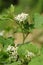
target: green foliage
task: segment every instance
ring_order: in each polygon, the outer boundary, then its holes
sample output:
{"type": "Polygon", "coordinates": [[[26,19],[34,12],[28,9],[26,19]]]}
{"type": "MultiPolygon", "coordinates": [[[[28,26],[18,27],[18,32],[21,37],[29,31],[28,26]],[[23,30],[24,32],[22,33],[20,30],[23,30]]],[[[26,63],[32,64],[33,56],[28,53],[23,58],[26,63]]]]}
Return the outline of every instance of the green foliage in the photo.
{"type": "Polygon", "coordinates": [[[9,56],[6,52],[2,50],[0,53],[0,64],[2,65],[6,63],[9,56]]]}
{"type": "Polygon", "coordinates": [[[43,0],[20,0],[20,2],[19,6],[16,6],[15,9],[15,13],[17,14],[22,12],[26,12],[32,15],[32,17],[34,13],[42,13],[43,11],[43,7],[42,9],[43,5],[43,0]]]}
{"type": "Polygon", "coordinates": [[[20,0],[20,4],[26,7],[27,5],[28,7],[31,6],[32,8],[33,4],[34,6],[36,1],[37,4],[38,0],[20,0]]]}
{"type": "Polygon", "coordinates": [[[27,53],[27,51],[29,51],[35,53],[37,55],[39,51],[39,49],[34,45],[30,43],[25,43],[27,44],[21,45],[18,47],[18,53],[20,57],[24,58],[27,53]]]}
{"type": "Polygon", "coordinates": [[[30,60],[38,56],[39,55],[39,51],[40,51],[38,47],[33,44],[29,43],[28,43],[18,46],[18,52],[19,58],[22,62],[22,65],[29,65],[27,64],[32,61],[30,60]],[[27,57],[25,56],[29,53],[27,52],[31,52],[35,54],[35,57],[28,57],[27,55],[27,57]]]}
{"type": "Polygon", "coordinates": [[[28,22],[25,22],[23,25],[23,29],[24,33],[28,33],[29,32],[30,33],[34,28],[34,24],[31,23],[30,25],[28,22]]]}
{"type": "Polygon", "coordinates": [[[4,48],[5,46],[5,48],[9,46],[7,45],[14,45],[14,39],[13,38],[9,38],[5,40],[4,48]]]}
{"type": "Polygon", "coordinates": [[[27,65],[43,65],[43,55],[42,55],[40,56],[39,56],[31,60],[31,62],[27,65]]]}
{"type": "Polygon", "coordinates": [[[10,13],[14,13],[14,6],[12,4],[9,10],[11,11],[9,11],[10,13]]]}
{"type": "Polygon", "coordinates": [[[42,55],[43,55],[43,44],[40,50],[42,55]]]}
{"type": "Polygon", "coordinates": [[[15,62],[14,62],[10,64],[4,64],[7,65],[21,65],[21,62],[19,61],[15,62]]]}
{"type": "Polygon", "coordinates": [[[5,40],[1,35],[0,37],[0,43],[4,45],[5,41],[5,40]]]}
{"type": "MultiPolygon", "coordinates": [[[[3,13],[0,14],[0,31],[4,31],[2,30],[6,31],[7,29],[7,32],[11,30],[12,30],[13,33],[18,32],[22,32],[24,37],[23,42],[24,44],[18,45],[17,50],[17,56],[16,60],[14,59],[11,58],[13,57],[9,57],[9,53],[5,50],[7,49],[9,45],[14,46],[14,38],[12,37],[6,37],[5,39],[5,36],[0,36],[0,46],[1,44],[0,49],[0,65],[43,65],[43,47],[40,49],[35,45],[34,44],[30,42],[30,43],[24,43],[24,42],[25,39],[32,30],[32,29],[36,28],[37,29],[43,29],[43,15],[38,14],[38,13],[42,13],[43,9],[42,8],[42,4],[43,4],[42,0],[20,0],[20,2],[19,6],[17,6],[13,7],[15,6],[11,4],[11,6],[7,9],[4,10],[3,13]],[[20,20],[19,22],[14,20],[15,14],[18,14],[22,12],[26,13],[24,12],[29,13],[29,15],[28,19],[25,20],[25,23],[24,21],[19,24],[20,20]],[[32,57],[33,58],[29,57],[31,58],[27,57],[26,56],[28,52],[28,51],[34,53],[35,54],[34,58],[32,57]],[[33,19],[34,17],[34,21],[33,19]],[[32,21],[32,25],[31,23],[32,21]],[[35,13],[37,14],[34,14],[35,13]]],[[[1,2],[2,4],[2,1],[0,0],[1,4],[0,2],[0,6],[2,6],[1,2]]],[[[13,52],[12,50],[10,53],[13,52]]],[[[14,51],[14,48],[13,49],[14,51]]]]}
{"type": "Polygon", "coordinates": [[[7,38],[7,39],[3,37],[0,36],[0,45],[1,43],[3,47],[4,45],[5,50],[8,46],[9,45],[13,45],[14,43],[14,39],[12,38],[7,38]]]}
{"type": "Polygon", "coordinates": [[[37,14],[35,14],[34,19],[34,24],[35,28],[39,29],[43,29],[43,15],[37,14]]]}
{"type": "Polygon", "coordinates": [[[4,11],[0,16],[0,30],[9,30],[13,28],[14,28],[14,19],[13,21],[14,15],[14,6],[12,4],[11,7],[7,10],[4,11]]]}
{"type": "Polygon", "coordinates": [[[0,64],[5,65],[3,64],[11,63],[11,58],[10,60],[9,56],[8,52],[6,52],[8,46],[10,45],[14,46],[14,39],[12,38],[11,37],[6,39],[6,38],[0,36],[0,45],[1,43],[0,50],[1,48],[0,52],[0,64]],[[3,47],[1,47],[1,46],[2,46],[3,47]]]}

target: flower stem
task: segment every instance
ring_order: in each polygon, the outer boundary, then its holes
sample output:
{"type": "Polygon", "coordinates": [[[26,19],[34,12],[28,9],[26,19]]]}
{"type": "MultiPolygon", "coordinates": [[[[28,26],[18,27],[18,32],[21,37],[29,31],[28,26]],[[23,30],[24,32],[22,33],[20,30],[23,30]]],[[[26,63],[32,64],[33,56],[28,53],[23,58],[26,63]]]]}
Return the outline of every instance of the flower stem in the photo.
{"type": "Polygon", "coordinates": [[[23,31],[23,45],[25,40],[25,35],[23,31]]]}
{"type": "Polygon", "coordinates": [[[27,37],[29,33],[29,31],[26,35],[26,37],[24,32],[23,34],[23,42],[24,44],[25,40],[27,37]]]}

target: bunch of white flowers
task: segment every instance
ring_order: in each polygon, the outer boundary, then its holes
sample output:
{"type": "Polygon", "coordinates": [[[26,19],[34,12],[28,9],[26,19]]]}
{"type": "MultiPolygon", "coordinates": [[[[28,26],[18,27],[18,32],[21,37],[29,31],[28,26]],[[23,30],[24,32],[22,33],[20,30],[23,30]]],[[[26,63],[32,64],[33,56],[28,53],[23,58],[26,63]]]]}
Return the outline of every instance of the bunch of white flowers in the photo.
{"type": "Polygon", "coordinates": [[[35,56],[35,54],[33,53],[28,51],[26,57],[27,59],[28,57],[31,58],[35,56]]]}
{"type": "Polygon", "coordinates": [[[7,51],[14,51],[14,47],[10,45],[9,45],[7,49],[7,51]]]}
{"type": "Polygon", "coordinates": [[[18,14],[15,18],[15,20],[19,21],[19,23],[26,20],[28,16],[28,14],[22,13],[20,14],[18,14]]]}
{"type": "Polygon", "coordinates": [[[16,47],[9,45],[7,49],[7,53],[8,52],[10,57],[15,58],[17,58],[17,51],[18,47],[16,47]]]}
{"type": "Polygon", "coordinates": [[[28,52],[28,56],[35,56],[35,54],[31,52],[28,52]]]}

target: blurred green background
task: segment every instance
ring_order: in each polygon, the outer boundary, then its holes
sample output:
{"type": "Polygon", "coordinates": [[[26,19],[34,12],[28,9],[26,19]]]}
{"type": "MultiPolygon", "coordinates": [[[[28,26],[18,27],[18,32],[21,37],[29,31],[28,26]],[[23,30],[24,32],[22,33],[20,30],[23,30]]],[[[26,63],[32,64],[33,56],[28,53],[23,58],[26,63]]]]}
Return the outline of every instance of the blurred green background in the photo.
{"type": "Polygon", "coordinates": [[[5,9],[10,7],[10,6],[12,3],[15,7],[15,12],[16,14],[22,12],[22,11],[29,12],[33,13],[36,12],[42,13],[43,11],[43,0],[0,0],[0,12],[1,12],[5,9]]]}

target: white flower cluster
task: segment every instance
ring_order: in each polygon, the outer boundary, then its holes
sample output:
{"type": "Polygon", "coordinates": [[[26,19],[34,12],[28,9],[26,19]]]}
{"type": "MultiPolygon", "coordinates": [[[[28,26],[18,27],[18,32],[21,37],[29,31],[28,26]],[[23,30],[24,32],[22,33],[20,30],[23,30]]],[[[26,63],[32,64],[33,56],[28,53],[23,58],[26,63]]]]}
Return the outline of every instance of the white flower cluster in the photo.
{"type": "Polygon", "coordinates": [[[12,58],[17,58],[17,48],[19,47],[16,47],[9,45],[7,49],[7,52],[9,52],[9,56],[14,57],[12,58]]]}
{"type": "Polygon", "coordinates": [[[20,14],[18,14],[15,18],[15,20],[19,21],[19,23],[26,20],[28,16],[28,14],[22,13],[20,14]]]}
{"type": "Polygon", "coordinates": [[[31,52],[28,52],[28,56],[35,56],[35,54],[31,52]]]}
{"type": "Polygon", "coordinates": [[[35,54],[31,52],[28,51],[27,55],[26,56],[26,57],[30,57],[31,58],[35,56],[35,54]]]}

